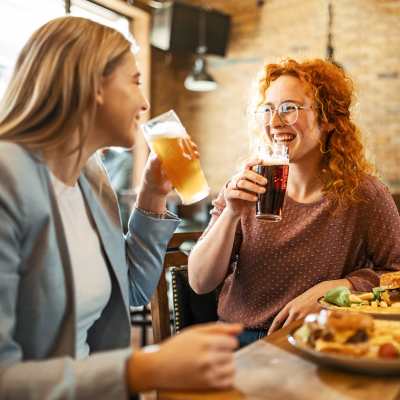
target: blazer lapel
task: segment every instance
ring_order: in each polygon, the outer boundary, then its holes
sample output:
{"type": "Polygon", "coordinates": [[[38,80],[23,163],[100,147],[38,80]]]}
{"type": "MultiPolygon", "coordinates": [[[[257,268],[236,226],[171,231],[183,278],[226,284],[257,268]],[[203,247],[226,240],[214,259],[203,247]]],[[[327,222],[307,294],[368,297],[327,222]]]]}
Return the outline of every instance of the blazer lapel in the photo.
{"type": "Polygon", "coordinates": [[[127,311],[129,307],[128,278],[128,273],[126,261],[125,242],[119,217],[118,207],[115,195],[110,186],[104,172],[100,169],[96,174],[86,168],[85,175],[81,175],[79,182],[99,235],[102,245],[111,267],[116,277],[127,311]]]}

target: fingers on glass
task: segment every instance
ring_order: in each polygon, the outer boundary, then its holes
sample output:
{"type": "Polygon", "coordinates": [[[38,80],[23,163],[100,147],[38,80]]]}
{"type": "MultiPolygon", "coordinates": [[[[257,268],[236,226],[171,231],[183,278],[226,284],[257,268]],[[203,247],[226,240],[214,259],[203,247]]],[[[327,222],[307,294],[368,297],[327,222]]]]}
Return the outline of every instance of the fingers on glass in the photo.
{"type": "Polygon", "coordinates": [[[190,160],[197,158],[198,153],[197,150],[192,145],[193,142],[190,139],[186,138],[179,138],[178,141],[180,147],[182,152],[183,157],[184,157],[190,160]]]}

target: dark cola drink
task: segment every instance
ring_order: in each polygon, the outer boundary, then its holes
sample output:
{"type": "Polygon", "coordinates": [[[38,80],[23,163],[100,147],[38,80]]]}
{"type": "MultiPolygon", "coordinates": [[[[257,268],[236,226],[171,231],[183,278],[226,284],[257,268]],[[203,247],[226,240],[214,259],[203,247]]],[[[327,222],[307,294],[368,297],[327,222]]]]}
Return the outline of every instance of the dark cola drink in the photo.
{"type": "Polygon", "coordinates": [[[272,165],[258,165],[255,167],[255,171],[266,178],[268,182],[266,186],[266,192],[258,195],[258,200],[256,204],[256,218],[271,221],[280,221],[282,218],[282,210],[286,191],[289,168],[289,164],[274,164],[272,165]]]}

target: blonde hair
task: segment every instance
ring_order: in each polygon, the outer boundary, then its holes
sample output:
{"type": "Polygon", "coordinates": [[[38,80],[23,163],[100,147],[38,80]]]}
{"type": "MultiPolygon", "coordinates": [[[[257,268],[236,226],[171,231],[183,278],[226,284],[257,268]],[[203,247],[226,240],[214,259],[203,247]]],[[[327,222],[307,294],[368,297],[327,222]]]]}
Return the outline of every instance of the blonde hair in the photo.
{"type": "Polygon", "coordinates": [[[69,134],[77,129],[79,133],[79,144],[73,151],[81,151],[86,138],[86,133],[93,122],[96,109],[95,97],[102,77],[110,74],[133,45],[120,33],[111,28],[83,18],[73,17],[62,17],[50,21],[37,30],[30,38],[20,53],[11,79],[0,105],[0,139],[16,142],[31,149],[49,149],[63,145],[70,139],[69,134]]]}
{"type": "Polygon", "coordinates": [[[361,200],[358,189],[365,176],[374,172],[374,168],[366,159],[360,131],[352,120],[350,110],[353,98],[353,84],[350,77],[346,75],[343,69],[330,62],[319,59],[310,60],[299,63],[292,59],[288,59],[278,64],[266,64],[258,82],[258,94],[255,101],[259,104],[265,101],[265,94],[271,83],[283,75],[294,76],[304,83],[313,97],[319,124],[328,123],[332,125],[332,129],[327,134],[327,138],[320,148],[322,154],[324,193],[330,197],[338,206],[361,200]]]}

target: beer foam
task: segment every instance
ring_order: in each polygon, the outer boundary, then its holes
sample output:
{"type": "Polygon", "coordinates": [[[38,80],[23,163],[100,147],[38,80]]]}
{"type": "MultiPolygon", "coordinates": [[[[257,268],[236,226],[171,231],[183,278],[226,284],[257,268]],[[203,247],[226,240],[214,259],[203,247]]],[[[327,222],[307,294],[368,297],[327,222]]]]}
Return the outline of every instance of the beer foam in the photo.
{"type": "Polygon", "coordinates": [[[288,165],[289,163],[289,161],[287,157],[279,157],[273,156],[275,157],[268,157],[263,159],[263,164],[266,165],[288,165]]]}
{"type": "Polygon", "coordinates": [[[285,165],[289,164],[288,149],[286,145],[277,142],[273,142],[270,144],[263,143],[261,142],[258,148],[258,152],[259,156],[263,162],[264,165],[285,165]]]}
{"type": "Polygon", "coordinates": [[[184,138],[188,136],[188,135],[184,127],[180,123],[173,121],[164,121],[166,122],[161,122],[156,125],[149,130],[144,130],[146,136],[150,136],[152,138],[157,138],[161,137],[170,138],[184,138]]]}

